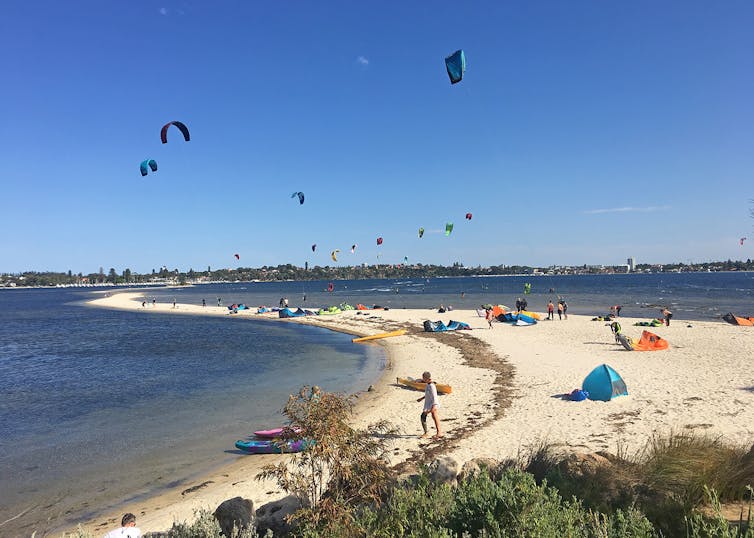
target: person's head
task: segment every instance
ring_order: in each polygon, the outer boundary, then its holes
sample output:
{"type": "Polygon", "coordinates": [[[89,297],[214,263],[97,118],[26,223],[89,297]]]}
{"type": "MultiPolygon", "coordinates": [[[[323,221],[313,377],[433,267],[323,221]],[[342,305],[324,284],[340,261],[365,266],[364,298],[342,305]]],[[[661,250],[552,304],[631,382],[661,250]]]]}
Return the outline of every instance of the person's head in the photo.
{"type": "Polygon", "coordinates": [[[319,386],[315,385],[311,387],[311,395],[319,395],[321,392],[321,390],[319,386]]]}
{"type": "Polygon", "coordinates": [[[124,527],[131,527],[135,526],[136,522],[136,516],[131,513],[127,513],[123,515],[121,522],[121,526],[124,527]]]}
{"type": "Polygon", "coordinates": [[[429,371],[425,371],[422,375],[422,379],[426,382],[430,381],[431,379],[431,375],[429,371]]]}

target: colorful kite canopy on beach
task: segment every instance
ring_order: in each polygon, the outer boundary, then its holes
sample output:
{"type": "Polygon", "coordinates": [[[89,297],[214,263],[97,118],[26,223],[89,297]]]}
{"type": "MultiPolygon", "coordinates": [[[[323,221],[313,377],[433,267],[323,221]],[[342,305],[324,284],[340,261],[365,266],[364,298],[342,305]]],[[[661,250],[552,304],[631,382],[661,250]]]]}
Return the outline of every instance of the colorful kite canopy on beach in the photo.
{"type": "Polygon", "coordinates": [[[183,135],[186,142],[190,141],[190,136],[189,131],[185,124],[179,121],[171,121],[164,125],[161,130],[161,140],[163,144],[167,143],[167,133],[170,126],[173,125],[179,129],[183,135]]]}
{"type": "Polygon", "coordinates": [[[463,50],[457,50],[452,54],[445,58],[446,69],[452,85],[461,81],[466,68],[466,64],[465,55],[463,50]]]}
{"type": "Polygon", "coordinates": [[[156,161],[152,159],[148,159],[141,162],[140,167],[140,171],[142,176],[146,176],[148,174],[148,170],[151,170],[153,172],[157,171],[158,167],[156,161]]]}

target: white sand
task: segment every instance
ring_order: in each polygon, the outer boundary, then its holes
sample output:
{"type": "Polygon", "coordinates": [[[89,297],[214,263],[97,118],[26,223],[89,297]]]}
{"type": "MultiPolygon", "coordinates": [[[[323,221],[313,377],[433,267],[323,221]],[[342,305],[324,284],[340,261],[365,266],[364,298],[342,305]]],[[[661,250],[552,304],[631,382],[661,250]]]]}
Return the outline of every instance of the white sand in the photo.
{"type": "MultiPolygon", "coordinates": [[[[370,311],[368,316],[351,310],[338,315],[278,320],[277,314],[257,314],[253,311],[241,311],[232,317],[266,318],[272,321],[314,324],[356,334],[373,334],[399,327],[419,329],[424,320],[465,321],[475,330],[456,333],[412,334],[378,341],[387,348],[391,363],[374,392],[361,396],[357,411],[357,426],[388,418],[406,434],[395,441],[393,463],[400,462],[436,443],[418,438],[422,405],[415,400],[423,394],[395,386],[395,377],[417,376],[429,369],[436,381],[453,385],[453,394],[440,397],[446,452],[461,462],[478,457],[510,458],[544,442],[575,451],[627,450],[629,454],[641,448],[653,434],[697,430],[724,437],[729,442],[750,444],[754,438],[754,382],[751,365],[754,354],[754,328],[738,327],[721,322],[688,322],[673,320],[670,327],[648,328],[671,343],[668,351],[630,352],[615,344],[609,327],[588,317],[570,315],[567,320],[543,321],[532,327],[518,327],[496,322],[491,331],[475,311],[455,311],[439,314],[433,310],[407,310],[370,311]],[[584,376],[601,363],[608,363],[624,378],[630,395],[608,402],[570,402],[559,396],[581,386],[584,376]],[[460,351],[448,343],[461,338],[481,349],[486,342],[491,361],[514,366],[512,403],[495,419],[496,371],[465,365],[460,351]],[[476,423],[485,425],[460,435],[461,427],[476,423]]],[[[213,510],[222,501],[239,495],[253,500],[256,507],[284,495],[271,482],[261,483],[253,479],[260,466],[286,456],[239,456],[237,462],[195,482],[213,481],[195,492],[181,495],[182,488],[122,508],[118,513],[108,514],[84,526],[97,532],[119,520],[124,511],[136,513],[141,531],[167,530],[174,521],[192,520],[194,510],[201,507],[213,510]]],[[[156,313],[230,316],[226,307],[161,304],[141,308],[141,293],[122,293],[92,301],[96,306],[156,313]]],[[[620,318],[624,333],[637,339],[644,328],[631,326],[637,319],[620,318]]]]}

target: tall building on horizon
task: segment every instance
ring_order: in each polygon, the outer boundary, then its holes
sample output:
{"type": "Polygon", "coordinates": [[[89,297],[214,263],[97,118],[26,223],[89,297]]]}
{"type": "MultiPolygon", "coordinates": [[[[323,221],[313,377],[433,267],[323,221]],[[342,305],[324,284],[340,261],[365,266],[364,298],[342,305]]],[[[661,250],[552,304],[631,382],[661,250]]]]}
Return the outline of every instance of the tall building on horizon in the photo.
{"type": "Polygon", "coordinates": [[[627,263],[629,272],[634,272],[635,268],[635,259],[634,257],[630,257],[627,259],[627,263]]]}

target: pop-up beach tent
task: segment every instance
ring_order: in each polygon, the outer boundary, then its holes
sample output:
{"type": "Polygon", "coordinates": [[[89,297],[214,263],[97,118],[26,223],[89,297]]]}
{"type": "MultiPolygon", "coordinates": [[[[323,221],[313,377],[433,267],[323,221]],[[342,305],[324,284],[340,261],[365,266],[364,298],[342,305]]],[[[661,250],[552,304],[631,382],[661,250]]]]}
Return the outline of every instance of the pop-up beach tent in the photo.
{"type": "Polygon", "coordinates": [[[584,380],[581,388],[588,393],[591,400],[608,401],[618,396],[624,395],[628,395],[626,384],[618,373],[608,365],[602,364],[590,372],[584,380]]]}

